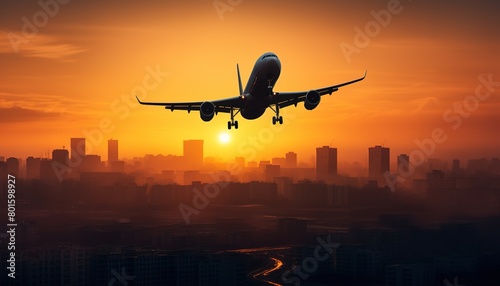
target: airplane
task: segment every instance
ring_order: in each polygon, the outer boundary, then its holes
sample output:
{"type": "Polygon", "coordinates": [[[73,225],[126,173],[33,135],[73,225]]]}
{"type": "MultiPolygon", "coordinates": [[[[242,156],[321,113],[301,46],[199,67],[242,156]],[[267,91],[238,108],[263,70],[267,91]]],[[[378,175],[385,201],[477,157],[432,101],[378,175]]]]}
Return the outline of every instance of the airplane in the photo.
{"type": "Polygon", "coordinates": [[[149,105],[164,106],[165,109],[176,110],[199,111],[201,119],[206,122],[212,120],[214,116],[221,112],[230,114],[230,121],[228,121],[228,129],[234,128],[238,130],[238,121],[234,118],[239,112],[243,118],[250,120],[256,119],[262,116],[268,107],[276,113],[271,120],[274,126],[276,123],[283,124],[283,117],[279,114],[280,109],[292,105],[296,106],[300,102],[304,102],[304,105],[307,110],[312,110],[317,107],[320,102],[321,96],[328,94],[330,95],[341,87],[355,83],[362,80],[366,77],[366,70],[363,77],[350,81],[331,86],[307,91],[291,92],[274,92],[273,89],[281,71],[281,64],[276,54],[268,51],[258,58],[255,64],[246,86],[244,90],[242,86],[241,78],[238,63],[237,70],[240,96],[210,101],[165,103],[161,102],[143,102],[136,96],[139,103],[143,105],[149,105]]]}

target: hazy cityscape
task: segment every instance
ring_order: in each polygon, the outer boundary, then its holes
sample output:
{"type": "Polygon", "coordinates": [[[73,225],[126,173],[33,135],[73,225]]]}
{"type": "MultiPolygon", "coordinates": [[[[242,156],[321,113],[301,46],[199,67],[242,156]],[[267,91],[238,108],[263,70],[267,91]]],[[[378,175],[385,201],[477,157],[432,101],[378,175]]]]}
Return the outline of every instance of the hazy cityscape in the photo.
{"type": "MultiPolygon", "coordinates": [[[[482,158],[448,162],[430,158],[414,163],[415,154],[390,154],[390,148],[381,146],[367,147],[367,168],[359,165],[352,175],[337,163],[338,150],[330,146],[316,147],[316,167],[298,164],[298,154],[290,150],[268,160],[247,162],[243,156],[227,162],[204,156],[203,140],[184,140],[182,155],[151,155],[125,160],[119,157],[119,140],[109,140],[107,158],[85,152],[85,138],[70,138],[70,149],[53,149],[51,158],[0,158],[0,173],[3,205],[10,205],[6,179],[15,176],[15,257],[16,279],[10,280],[8,285],[335,285],[494,285],[499,281],[500,257],[500,162],[498,158],[482,158]]],[[[4,222],[1,240],[8,243],[9,228],[4,222]]],[[[8,271],[9,261],[3,260],[2,271],[8,271]]],[[[2,248],[4,257],[9,257],[8,248],[2,248]]]]}

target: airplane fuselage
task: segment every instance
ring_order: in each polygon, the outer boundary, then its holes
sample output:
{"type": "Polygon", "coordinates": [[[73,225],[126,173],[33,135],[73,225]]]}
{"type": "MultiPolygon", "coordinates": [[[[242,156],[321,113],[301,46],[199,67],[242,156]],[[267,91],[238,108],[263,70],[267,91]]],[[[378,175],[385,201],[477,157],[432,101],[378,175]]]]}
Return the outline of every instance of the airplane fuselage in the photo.
{"type": "Polygon", "coordinates": [[[243,93],[245,97],[245,103],[240,112],[243,118],[248,119],[256,119],[263,115],[269,106],[274,86],[281,72],[281,64],[277,56],[273,53],[268,52],[262,55],[256,62],[253,69],[243,93]]]}

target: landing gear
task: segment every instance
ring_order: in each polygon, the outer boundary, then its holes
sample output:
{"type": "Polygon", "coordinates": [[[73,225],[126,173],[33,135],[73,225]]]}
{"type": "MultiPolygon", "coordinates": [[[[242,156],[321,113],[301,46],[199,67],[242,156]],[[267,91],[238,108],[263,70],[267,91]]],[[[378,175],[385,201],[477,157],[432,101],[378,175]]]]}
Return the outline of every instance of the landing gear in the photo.
{"type": "Polygon", "coordinates": [[[231,108],[231,113],[230,111],[231,119],[232,120],[228,121],[228,129],[230,130],[233,125],[235,129],[238,129],[238,121],[234,120],[235,115],[239,113],[239,109],[234,115],[234,110],[235,109],[231,108]]]}
{"type": "Polygon", "coordinates": [[[238,121],[234,120],[232,123],[232,121],[228,121],[228,129],[230,130],[233,125],[235,129],[238,129],[238,121]]]}
{"type": "Polygon", "coordinates": [[[277,115],[273,116],[272,121],[273,125],[276,125],[276,123],[283,124],[283,117],[279,115],[279,107],[277,103],[276,105],[276,109],[273,109],[271,105],[270,107],[276,114],[277,115]]]}
{"type": "Polygon", "coordinates": [[[283,124],[283,117],[281,116],[273,116],[272,121],[273,125],[277,124],[275,123],[283,124]]]}
{"type": "MultiPolygon", "coordinates": [[[[275,124],[278,123],[283,124],[283,117],[279,115],[279,105],[277,104],[275,104],[275,110],[271,105],[269,106],[276,114],[277,115],[273,116],[272,121],[273,125],[277,125],[275,124]]],[[[268,87],[269,95],[271,98],[274,94],[272,90],[273,88],[271,81],[268,76],[268,87]]],[[[272,101],[272,98],[271,99],[272,101]]]]}

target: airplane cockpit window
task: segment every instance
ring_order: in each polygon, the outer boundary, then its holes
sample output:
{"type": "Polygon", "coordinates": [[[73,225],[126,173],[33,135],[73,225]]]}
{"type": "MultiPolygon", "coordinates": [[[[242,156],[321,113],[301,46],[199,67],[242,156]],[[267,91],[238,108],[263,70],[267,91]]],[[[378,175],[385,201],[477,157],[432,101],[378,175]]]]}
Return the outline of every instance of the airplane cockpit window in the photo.
{"type": "Polygon", "coordinates": [[[273,54],[268,54],[270,55],[264,55],[261,60],[262,60],[268,57],[273,57],[277,58],[277,56],[273,54]]]}

